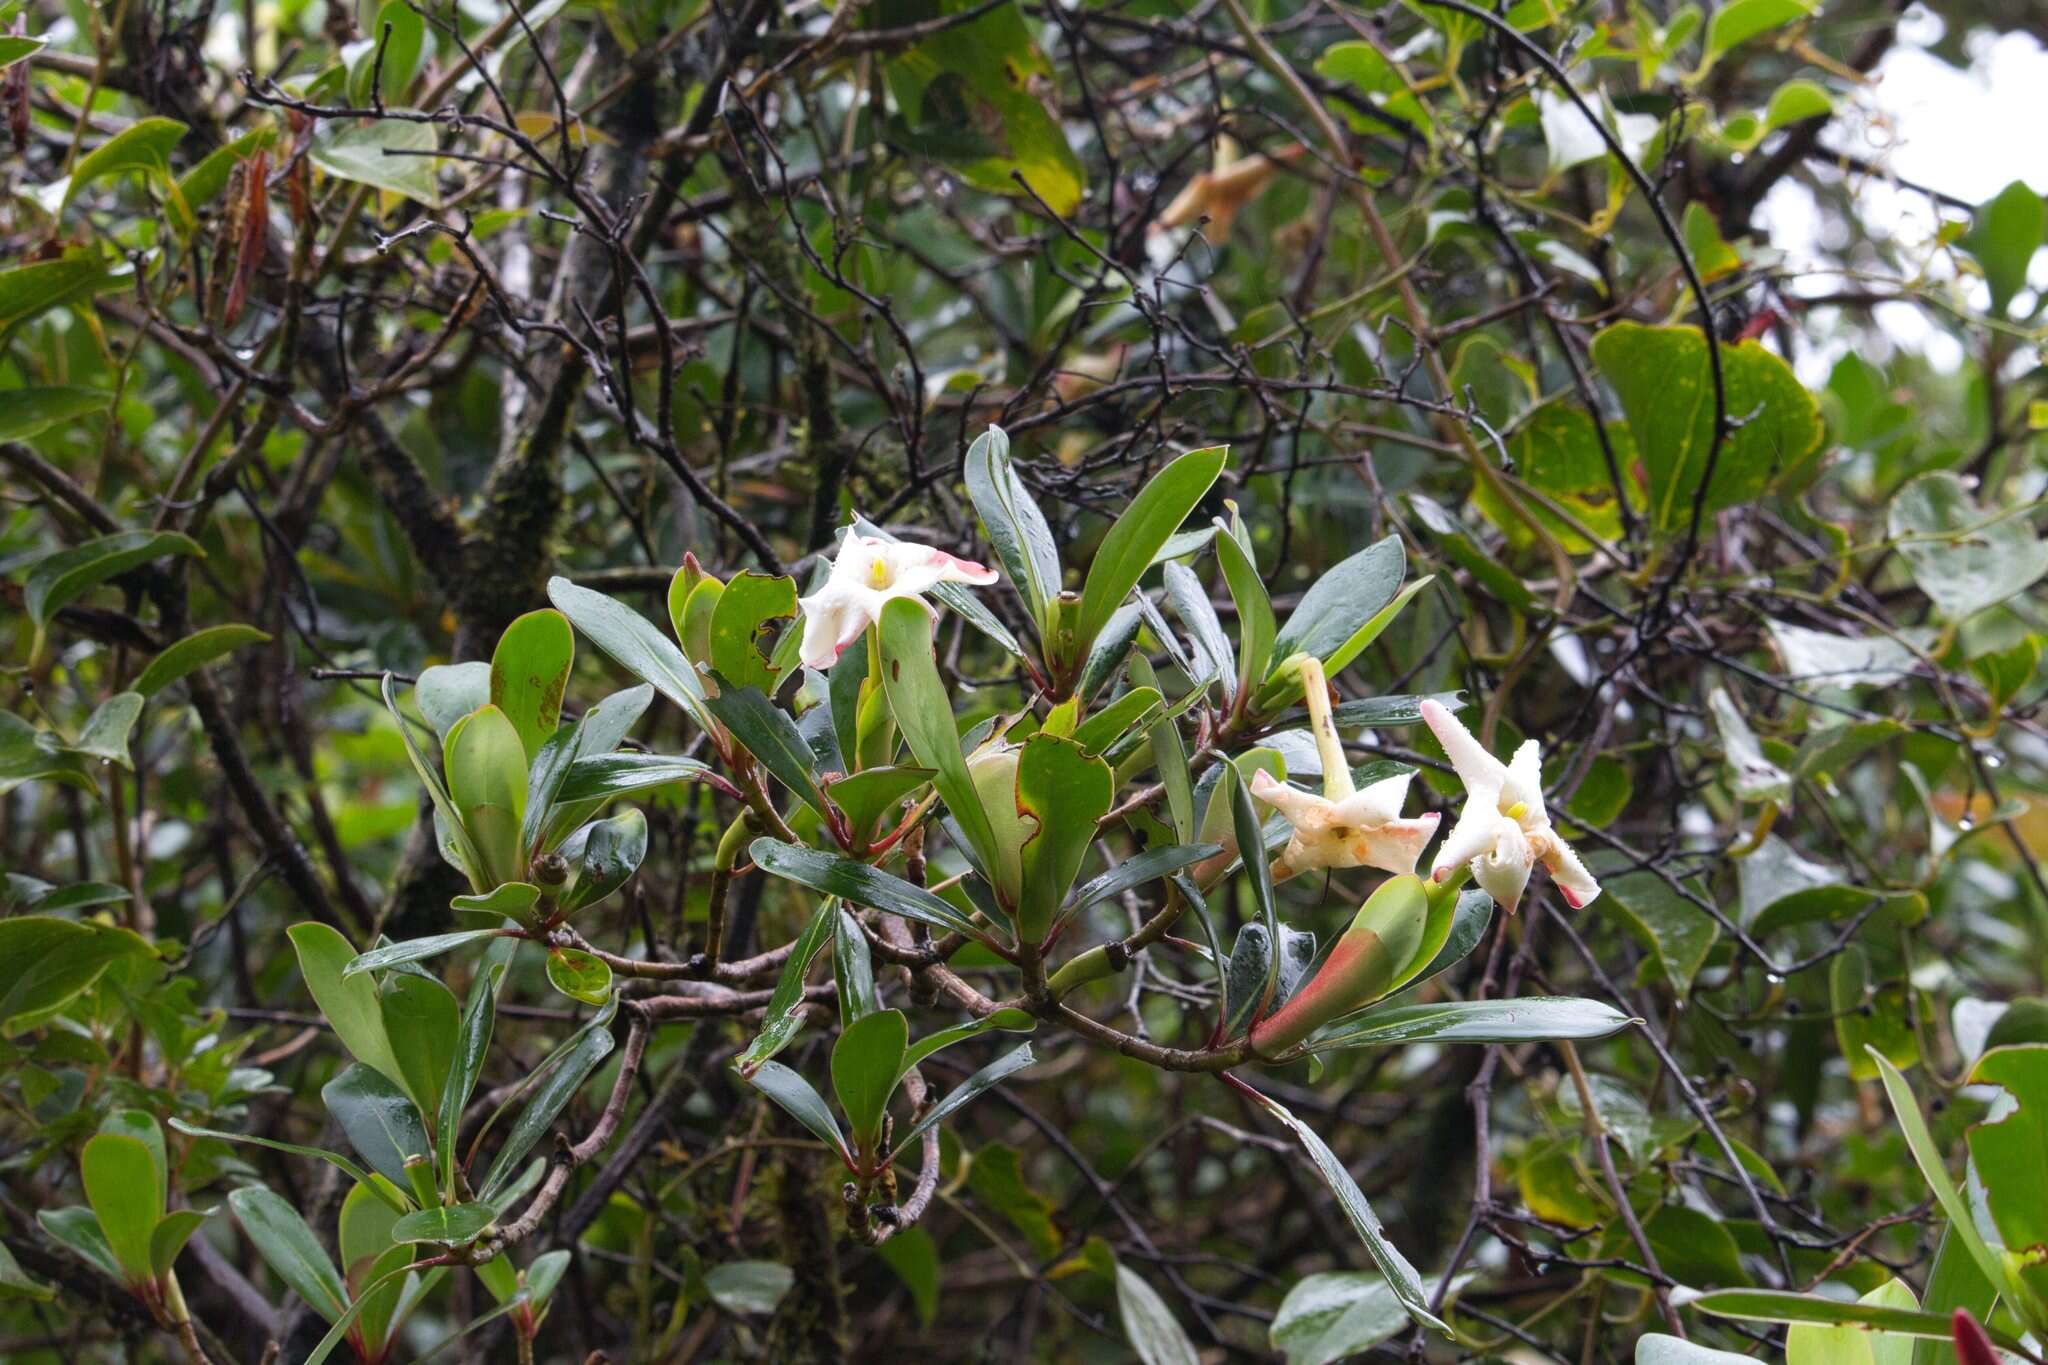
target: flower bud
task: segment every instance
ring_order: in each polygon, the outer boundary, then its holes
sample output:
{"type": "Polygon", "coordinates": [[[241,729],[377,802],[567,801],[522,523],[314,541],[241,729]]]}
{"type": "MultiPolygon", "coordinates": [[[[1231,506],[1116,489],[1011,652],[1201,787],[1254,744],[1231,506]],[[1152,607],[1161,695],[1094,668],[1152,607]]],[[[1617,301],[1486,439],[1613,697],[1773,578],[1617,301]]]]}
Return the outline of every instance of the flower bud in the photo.
{"type": "Polygon", "coordinates": [[[1021,750],[1017,746],[999,743],[984,747],[968,760],[968,770],[994,835],[998,865],[984,870],[992,879],[999,902],[1012,909],[1020,904],[1022,892],[1022,848],[1036,832],[1036,822],[1019,810],[1016,782],[1021,750]]]}
{"type": "Polygon", "coordinates": [[[1251,1031],[1252,1049],[1261,1056],[1274,1057],[1297,1044],[1323,1025],[1388,993],[1420,948],[1429,918],[1428,899],[1421,879],[1413,875],[1389,878],[1368,898],[1315,975],[1281,1010],[1257,1024],[1251,1031]]]}
{"type": "Polygon", "coordinates": [[[1952,1318],[1952,1331],[1956,1355],[1959,1365],[1998,1365],[1999,1358],[1983,1327],[1965,1309],[1956,1309],[1952,1318]]]}

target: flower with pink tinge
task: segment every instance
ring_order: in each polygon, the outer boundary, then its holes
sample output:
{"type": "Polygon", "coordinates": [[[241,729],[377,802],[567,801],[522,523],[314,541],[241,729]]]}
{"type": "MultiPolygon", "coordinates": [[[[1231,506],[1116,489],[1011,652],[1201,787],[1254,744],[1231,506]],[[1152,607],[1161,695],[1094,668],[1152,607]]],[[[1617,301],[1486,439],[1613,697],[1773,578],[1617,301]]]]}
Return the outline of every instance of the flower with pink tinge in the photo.
{"type": "Polygon", "coordinates": [[[939,584],[952,582],[984,587],[997,581],[997,573],[981,564],[959,558],[932,547],[862,535],[850,530],[843,531],[828,579],[817,593],[798,599],[804,621],[800,657],[806,668],[829,670],[843,651],[877,620],[886,602],[901,597],[920,597],[939,584]]]}
{"type": "Polygon", "coordinates": [[[1467,791],[1466,807],[1434,859],[1432,879],[1441,882],[1460,866],[1470,863],[1477,884],[1513,913],[1537,863],[1543,864],[1569,905],[1579,909],[1599,895],[1599,884],[1551,824],[1542,797],[1539,747],[1534,740],[1526,741],[1505,764],[1487,752],[1447,707],[1430,699],[1421,703],[1421,716],[1437,737],[1467,791]]]}
{"type": "Polygon", "coordinates": [[[1320,660],[1305,656],[1299,662],[1312,731],[1322,758],[1324,790],[1320,796],[1280,782],[1261,769],[1253,778],[1250,793],[1281,813],[1293,827],[1293,836],[1271,869],[1276,880],[1307,871],[1368,866],[1399,875],[1410,874],[1441,818],[1435,813],[1405,819],[1400,814],[1412,773],[1404,773],[1356,790],[1331,714],[1327,681],[1320,660]]]}

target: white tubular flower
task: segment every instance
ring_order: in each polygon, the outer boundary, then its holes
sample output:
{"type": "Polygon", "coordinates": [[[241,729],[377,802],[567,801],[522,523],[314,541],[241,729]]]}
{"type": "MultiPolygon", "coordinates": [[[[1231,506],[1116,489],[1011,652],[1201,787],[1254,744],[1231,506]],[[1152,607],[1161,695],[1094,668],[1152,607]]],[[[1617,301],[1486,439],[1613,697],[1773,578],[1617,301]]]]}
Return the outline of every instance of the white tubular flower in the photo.
{"type": "Polygon", "coordinates": [[[844,531],[827,581],[817,593],[798,599],[805,623],[800,652],[803,665],[818,670],[830,669],[844,649],[878,619],[885,602],[898,597],[920,597],[941,582],[985,586],[998,581],[996,572],[978,563],[963,560],[932,547],[856,534],[849,529],[844,531]]]}
{"type": "Polygon", "coordinates": [[[1598,896],[1600,887],[1578,856],[1556,833],[1543,803],[1538,745],[1527,740],[1505,765],[1486,751],[1448,708],[1434,701],[1423,701],[1420,714],[1440,742],[1468,793],[1463,813],[1436,855],[1431,878],[1440,882],[1459,866],[1470,863],[1477,884],[1513,913],[1537,863],[1544,865],[1570,907],[1580,908],[1598,896]]]}
{"type": "Polygon", "coordinates": [[[1261,771],[1253,777],[1251,793],[1280,812],[1293,825],[1293,836],[1271,869],[1276,881],[1310,870],[1369,866],[1397,875],[1412,874],[1421,851],[1435,831],[1440,817],[1434,813],[1406,820],[1400,814],[1412,774],[1402,774],[1356,790],[1331,715],[1328,686],[1320,661],[1308,656],[1299,663],[1313,733],[1323,761],[1324,791],[1320,796],[1294,788],[1261,771]]]}

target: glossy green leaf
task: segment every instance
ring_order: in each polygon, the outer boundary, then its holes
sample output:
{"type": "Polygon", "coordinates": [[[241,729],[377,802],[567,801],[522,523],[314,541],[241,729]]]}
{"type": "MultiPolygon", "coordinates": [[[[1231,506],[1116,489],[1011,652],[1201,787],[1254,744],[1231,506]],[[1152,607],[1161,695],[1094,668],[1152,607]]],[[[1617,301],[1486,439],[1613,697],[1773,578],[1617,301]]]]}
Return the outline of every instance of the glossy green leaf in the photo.
{"type": "Polygon", "coordinates": [[[548,581],[548,596],[577,629],[623,667],[685,710],[703,731],[712,732],[717,726],[704,704],[704,689],[694,667],[678,647],[639,613],[612,598],[556,577],[548,581]]]}
{"type": "Polygon", "coordinates": [[[303,922],[288,929],[308,991],[340,1041],[356,1059],[402,1087],[406,1081],[386,1033],[375,980],[365,975],[348,976],[345,971],[358,955],[341,933],[323,923],[303,922]]]}
{"type": "Polygon", "coordinates": [[[573,877],[560,898],[561,913],[574,914],[600,903],[618,890],[638,870],[648,848],[648,826],[643,812],[631,808],[611,818],[591,824],[564,842],[560,850],[573,869],[573,877]]]}
{"type": "Polygon", "coordinates": [[[1165,1303],[1145,1280],[1120,1262],[1116,1271],[1118,1308],[1123,1331],[1142,1365],[1199,1365],[1199,1357],[1189,1337],[1165,1303]]]}
{"type": "MultiPolygon", "coordinates": [[[[1916,1337],[1951,1338],[1950,1316],[1811,1294],[1755,1289],[1731,1289],[1708,1292],[1692,1300],[1690,1306],[1697,1311],[1724,1317],[1753,1321],[1856,1326],[1872,1330],[1916,1337]]],[[[1993,1340],[2009,1350],[2013,1344],[2009,1338],[1994,1330],[1993,1340]]]]}
{"type": "Polygon", "coordinates": [[[417,1105],[397,1084],[359,1062],[348,1067],[322,1088],[321,1099],[357,1154],[369,1168],[401,1190],[410,1189],[406,1158],[431,1156],[433,1149],[417,1105]]]}
{"type": "Polygon", "coordinates": [[[86,1143],[80,1155],[80,1173],[85,1192],[111,1252],[131,1285],[151,1282],[155,1275],[150,1239],[164,1212],[159,1160],[140,1138],[117,1133],[100,1133],[86,1143]]]}
{"type": "MultiPolygon", "coordinates": [[[[997,1058],[955,1086],[920,1115],[916,1121],[898,1137],[895,1151],[903,1152],[926,1132],[994,1086],[1034,1064],[1035,1060],[1031,1045],[1027,1043],[997,1058]]],[[[991,1027],[1014,1029],[1014,1024],[992,1024],[991,1027]]],[[[929,1043],[928,1039],[920,1041],[919,1048],[929,1043]]]]}
{"type": "Polygon", "coordinates": [[[405,1243],[427,1243],[445,1246],[462,1246],[471,1243],[490,1229],[494,1221],[492,1209],[481,1202],[437,1206],[416,1210],[396,1220],[390,1232],[395,1241],[405,1243]]]}
{"type": "Polygon", "coordinates": [[[787,576],[774,577],[743,570],[729,580],[716,600],[709,625],[708,647],[710,667],[726,686],[755,689],[772,696],[780,680],[780,673],[771,663],[767,651],[778,623],[793,620],[798,612],[796,583],[787,576]]]}
{"type": "Polygon", "coordinates": [[[1022,747],[1017,767],[1016,798],[1019,808],[1037,823],[1037,833],[1022,849],[1023,893],[1017,921],[1020,937],[1033,942],[1049,930],[1073,883],[1114,797],[1114,778],[1106,762],[1086,754],[1078,743],[1041,733],[1028,739],[1022,747]]]}
{"type": "Polygon", "coordinates": [[[804,987],[811,964],[828,943],[834,940],[840,911],[838,901],[829,898],[821,902],[794,943],[765,1010],[760,1032],[733,1063],[743,1077],[748,1077],[789,1044],[803,1025],[805,1014],[803,1007],[804,987]]]}
{"type": "MultiPolygon", "coordinates": [[[[1283,1299],[1269,1329],[1270,1346],[1286,1355],[1286,1365],[1327,1365],[1367,1351],[1406,1329],[1411,1319],[1384,1277],[1366,1272],[1332,1271],[1310,1274],[1294,1284],[1283,1299]]],[[[1424,1291],[1433,1296],[1439,1281],[1423,1281],[1424,1291]]]]}
{"type": "Polygon", "coordinates": [[[976,939],[986,939],[986,932],[950,903],[909,882],[853,860],[806,847],[785,843],[763,836],[749,846],[749,856],[762,870],[850,902],[915,920],[942,931],[956,931],[976,939]]]}
{"type": "Polygon", "coordinates": [[[113,763],[125,768],[132,768],[129,750],[130,736],[143,708],[144,699],[140,693],[129,691],[116,694],[96,708],[80,731],[73,748],[87,757],[113,763]]]}
{"type": "Polygon", "coordinates": [[[1049,611],[1062,586],[1062,569],[1055,540],[1041,510],[1011,466],[1008,435],[999,427],[991,426],[969,446],[963,468],[965,485],[984,532],[1006,574],[1043,632],[1049,611]]]}
{"type": "Polygon", "coordinates": [[[512,1128],[479,1189],[486,1203],[502,1194],[518,1165],[547,1132],[595,1068],[613,1051],[615,1041],[609,1029],[609,1010],[581,1028],[561,1053],[561,1060],[547,1071],[512,1128]]]}
{"type": "Polygon", "coordinates": [[[385,0],[359,43],[351,44],[348,54],[348,98],[357,107],[373,107],[373,86],[386,104],[398,103],[418,73],[424,56],[426,33],[424,18],[402,0],[385,0]]]}
{"type": "Polygon", "coordinates": [[[116,1282],[125,1282],[127,1278],[108,1243],[95,1215],[89,1207],[76,1206],[64,1208],[39,1210],[36,1221],[49,1235],[116,1282]]]}
{"type": "Polygon", "coordinates": [[[111,963],[130,956],[155,955],[148,942],[128,930],[37,915],[0,919],[0,1026],[58,1008],[94,983],[111,963]]]}
{"type": "Polygon", "coordinates": [[[777,1104],[816,1136],[834,1148],[848,1165],[852,1165],[852,1155],[836,1123],[822,1098],[807,1080],[781,1063],[770,1060],[763,1063],[746,1079],[747,1083],[777,1104]]]}
{"type": "Polygon", "coordinates": [[[851,1139],[857,1152],[872,1153],[877,1150],[887,1105],[902,1073],[908,1038],[907,1020],[900,1010],[878,1010],[857,1020],[843,1030],[832,1051],[831,1070],[835,1094],[847,1116],[851,1139]]]}
{"type": "Polygon", "coordinates": [[[590,1005],[602,1005],[612,997],[613,971],[604,961],[582,950],[556,947],[549,950],[546,961],[546,974],[550,985],[564,995],[590,1005]]]}
{"type": "Polygon", "coordinates": [[[1430,1004],[1397,1005],[1366,1011],[1333,1027],[1330,1033],[1311,1041],[1311,1051],[1418,1043],[1518,1043],[1536,1041],[1588,1041],[1611,1036],[1634,1021],[1602,1002],[1573,997],[1521,997],[1503,1000],[1444,1001],[1430,1004]]]}
{"type": "Polygon", "coordinates": [[[371,1190],[397,1212],[402,1212],[410,1205],[389,1183],[373,1180],[370,1174],[339,1154],[324,1149],[285,1142],[260,1136],[199,1127],[174,1117],[169,1120],[170,1128],[189,1136],[264,1147],[302,1157],[323,1161],[333,1166],[352,1181],[371,1190]]]}
{"type": "Polygon", "coordinates": [[[1709,62],[1742,43],[1771,32],[1810,15],[1813,11],[1804,0],[1732,0],[1716,9],[1707,30],[1706,53],[1709,62]]]}
{"type": "Polygon", "coordinates": [[[1870,1054],[1874,1049],[1902,1069],[1913,1067],[1919,1060],[1919,1045],[1908,1014],[1905,989],[1895,982],[1881,987],[1872,978],[1868,954],[1857,944],[1849,944],[1829,965],[1830,1008],[1836,1035],[1853,1080],[1875,1080],[1878,1075],[1870,1054]]]}
{"type": "Polygon", "coordinates": [[[351,1300],[345,1283],[317,1237],[293,1204],[261,1185],[238,1188],[228,1196],[228,1202],[246,1235],[272,1270],[312,1308],[331,1323],[346,1311],[351,1300]]]}
{"type": "Polygon", "coordinates": [[[529,765],[559,725],[564,691],[574,658],[574,634],[566,617],[557,610],[541,609],[518,617],[502,632],[492,656],[489,678],[489,701],[507,717],[521,742],[529,765]]]}
{"type": "Polygon", "coordinates": [[[0,413],[0,440],[13,441],[26,440],[55,425],[70,423],[88,415],[105,411],[115,397],[112,392],[91,388],[55,386],[15,388],[9,394],[7,406],[0,413]]]}
{"type": "Polygon", "coordinates": [[[460,1008],[452,992],[439,981],[423,975],[396,972],[384,985],[381,1000],[386,1032],[405,1078],[407,1092],[416,1098],[423,1113],[436,1114],[457,1046],[460,1026],[460,1008]]]}
{"type": "Polygon", "coordinates": [[[794,1285],[795,1273],[787,1266],[774,1261],[750,1260],[723,1263],[705,1272],[704,1284],[713,1302],[725,1312],[743,1315],[764,1315],[772,1313],[794,1285]]]}
{"type": "Polygon", "coordinates": [[[510,718],[496,706],[489,703],[456,723],[444,739],[444,765],[450,799],[483,859],[483,870],[490,885],[526,879],[527,870],[519,835],[526,811],[528,760],[522,739],[510,718]]]}
{"type": "Polygon", "coordinates": [[[705,704],[741,745],[787,788],[822,816],[826,802],[818,787],[814,755],[791,717],[754,687],[733,686],[719,676],[717,693],[708,697],[705,704]]]}
{"type": "Polygon", "coordinates": [[[883,686],[895,722],[919,765],[932,770],[933,785],[984,867],[993,868],[1001,857],[989,818],[975,792],[954,724],[951,700],[940,680],[933,651],[931,618],[922,604],[906,597],[886,602],[878,622],[883,686]]]}
{"type": "MultiPolygon", "coordinates": [[[[358,955],[348,962],[342,973],[343,977],[352,977],[430,958],[469,944],[499,937],[504,931],[496,928],[468,930],[430,936],[387,945],[358,955]]],[[[509,883],[490,898],[456,897],[461,909],[487,909],[514,916],[520,912],[509,907],[523,899],[517,890],[525,884],[509,883]]],[[[524,898],[526,902],[520,910],[531,904],[531,898],[524,898]]]]}
{"type": "Polygon", "coordinates": [[[1085,657],[1087,650],[1134,588],[1160,548],[1201,502],[1225,465],[1228,449],[1220,446],[1185,454],[1155,473],[1130,502],[1107,533],[1088,569],[1080,599],[1074,631],[1076,657],[1085,657]]]}

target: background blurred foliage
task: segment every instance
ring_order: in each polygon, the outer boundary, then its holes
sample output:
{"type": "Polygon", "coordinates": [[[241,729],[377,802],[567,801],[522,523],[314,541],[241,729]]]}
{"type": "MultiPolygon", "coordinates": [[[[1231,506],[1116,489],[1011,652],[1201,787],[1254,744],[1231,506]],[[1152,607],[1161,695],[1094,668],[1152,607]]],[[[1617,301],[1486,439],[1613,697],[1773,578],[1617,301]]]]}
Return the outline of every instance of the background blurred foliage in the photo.
{"type": "MultiPolygon", "coordinates": [[[[1568,992],[1608,1000],[1646,1027],[1581,1050],[1604,1136],[1592,1136],[1564,1056],[1544,1044],[1354,1052],[1258,1077],[1333,1146],[1425,1277],[1455,1272],[1459,1327],[1499,1359],[1629,1359],[1646,1331],[1775,1359],[1775,1327],[1691,1311],[1687,1291],[1911,1288],[1934,1308],[1943,1221],[1882,1094],[1873,1047],[1903,1070],[1951,1160],[1998,1093],[1965,1080],[1987,1046],[2047,1042],[2048,754],[2041,731],[2042,199],[2023,183],[1978,206],[1921,185],[1932,234],[1871,211],[1885,159],[1845,132],[1903,18],[1893,2],[1388,4],[638,1],[534,5],[11,1],[0,12],[7,146],[0,263],[0,849],[11,912],[75,920],[87,986],[41,1018],[46,950],[3,946],[0,1353],[15,1361],[169,1358],[143,1309],[39,1229],[37,1212],[77,1203],[85,1142],[122,1111],[335,1146],[315,1095],[343,1060],[314,1015],[283,927],[321,918],[359,945],[447,930],[461,881],[440,861],[377,674],[483,657],[556,572],[660,614],[675,564],[811,574],[849,513],[986,561],[958,475],[969,441],[1000,422],[1077,585],[1111,518],[1171,454],[1228,444],[1233,459],[1190,526],[1236,505],[1275,603],[1389,533],[1432,584],[1337,685],[1345,697],[1464,690],[1494,752],[1540,737],[1549,792],[1607,888],[1582,914],[1536,896],[1436,988],[1452,997],[1568,992]],[[1821,242],[1776,244],[1757,226],[1770,193],[1812,195],[1821,242]],[[118,534],[130,557],[66,579],[52,557],[118,534]],[[1956,344],[1953,367],[1894,342],[1887,309],[1956,344]],[[225,625],[174,677],[139,688],[169,645],[225,625]],[[1717,405],[1700,304],[1725,345],[1717,405]]],[[[1048,1035],[1036,1069],[945,1129],[941,1199],[919,1227],[873,1250],[842,1240],[834,1176],[726,1065],[755,1033],[746,1013],[656,1029],[630,1097],[626,1154],[569,1190],[566,1295],[538,1340],[546,1359],[1186,1359],[1143,1295],[1209,1357],[1453,1354],[1408,1325],[1291,1143],[1224,1085],[1048,1035]]],[[[680,783],[644,801],[652,841],[640,876],[582,926],[612,952],[681,961],[700,943],[724,798],[680,783]]],[[[221,1216],[183,1251],[185,1290],[216,1359],[301,1358],[320,1326],[221,1216]]],[[[172,1133],[175,1188],[203,1208],[257,1175],[330,1230],[344,1189],[306,1161],[172,1133]]],[[[1159,952],[1087,995],[1084,1008],[1165,1046],[1203,1046],[1207,976],[1159,952]]],[[[481,1091],[503,1092],[586,1018],[517,960],[481,1091]]],[[[949,617],[939,647],[963,724],[1033,701],[1013,662],[949,617]]],[[[757,875],[734,887],[729,956],[788,943],[816,898],[757,875]]],[[[1973,33],[2048,33],[2035,4],[1943,4],[1935,54],[1961,63],[1973,33]]],[[[1285,886],[1290,919],[1331,936],[1365,889],[1347,873],[1285,886]]],[[[1365,731],[1374,754],[1419,764],[1435,810],[1456,790],[1427,732],[1365,731]]],[[[487,1308],[464,1280],[414,1320],[415,1353],[487,1308]]],[[[633,736],[653,752],[704,753],[696,727],[662,703],[633,736]]],[[[586,648],[568,690],[573,710],[631,680],[586,648]]],[[[599,1067],[563,1127],[586,1133],[616,1075],[599,1067]]],[[[1867,1342],[1799,1339],[1794,1360],[1872,1359],[1867,1342]]],[[[831,1030],[811,1029],[784,1060],[823,1075],[831,1030]]],[[[1256,913],[1241,886],[1212,905],[1225,938],[1256,913]]],[[[1094,910],[1091,938],[1128,932],[1137,903],[1094,910]]],[[[502,1359],[503,1325],[450,1348],[502,1359]]],[[[982,596],[1020,634],[1007,589],[982,596]]]]}

